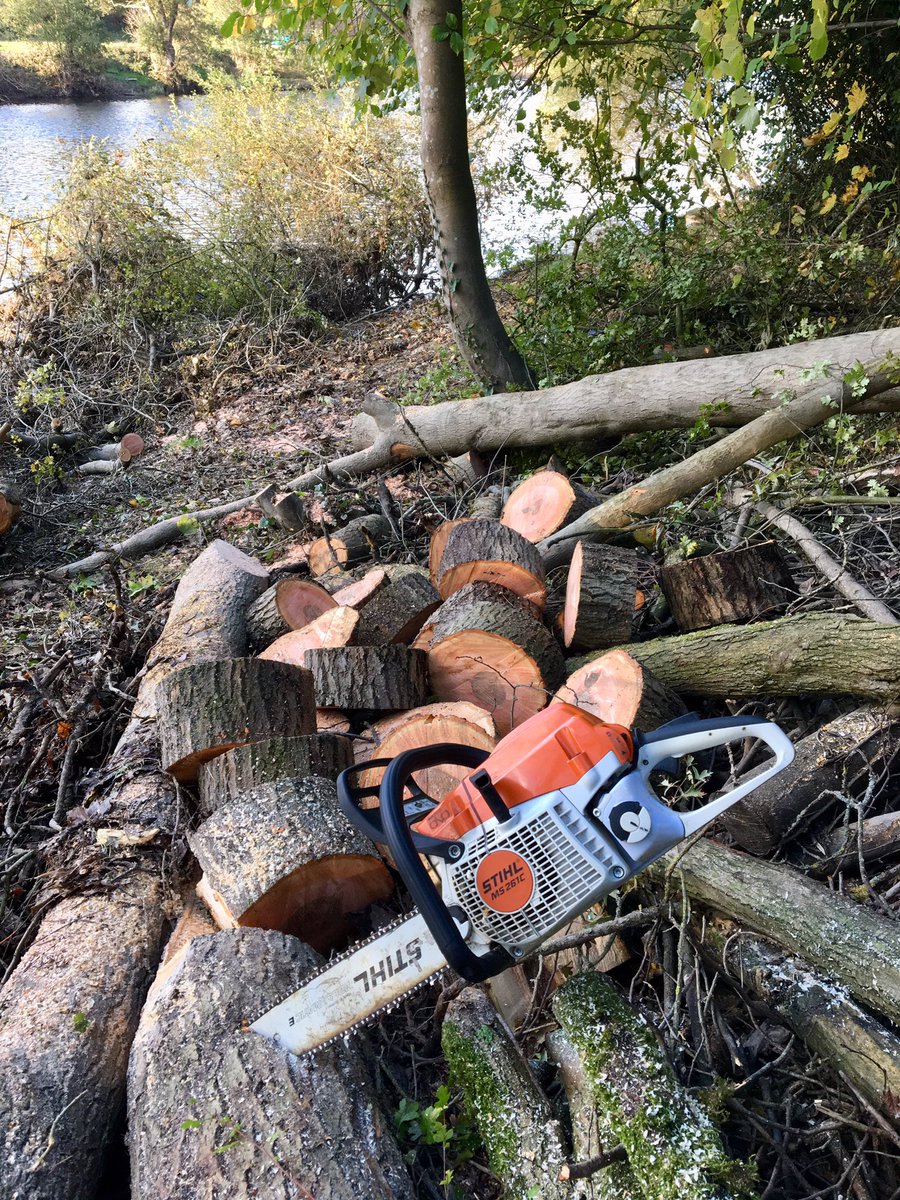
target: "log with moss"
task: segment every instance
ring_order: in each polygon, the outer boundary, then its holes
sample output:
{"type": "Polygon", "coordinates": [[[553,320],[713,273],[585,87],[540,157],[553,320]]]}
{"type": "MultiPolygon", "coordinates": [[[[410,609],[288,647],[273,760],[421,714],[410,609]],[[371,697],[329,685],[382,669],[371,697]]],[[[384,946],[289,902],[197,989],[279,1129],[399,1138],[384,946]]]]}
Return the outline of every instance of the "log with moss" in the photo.
{"type": "Polygon", "coordinates": [[[253,787],[283,778],[304,778],[313,774],[334,780],[341,771],[352,765],[354,758],[351,739],[334,733],[321,732],[297,737],[280,737],[236,747],[202,765],[198,779],[201,814],[207,817],[222,804],[238,797],[253,787]]]}

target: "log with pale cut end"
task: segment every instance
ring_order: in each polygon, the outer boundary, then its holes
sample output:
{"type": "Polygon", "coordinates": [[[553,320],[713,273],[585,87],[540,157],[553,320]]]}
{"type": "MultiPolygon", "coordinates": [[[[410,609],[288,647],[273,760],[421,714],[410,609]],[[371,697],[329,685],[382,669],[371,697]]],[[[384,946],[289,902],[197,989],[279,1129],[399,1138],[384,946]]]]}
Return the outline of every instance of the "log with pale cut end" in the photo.
{"type": "Polygon", "coordinates": [[[216,540],[204,549],[186,570],[177,587],[169,617],[161,635],[150,654],[134,716],[153,715],[155,689],[172,672],[189,663],[242,657],[247,651],[246,609],[269,587],[268,573],[261,563],[223,540],[216,540]]]}
{"type": "Polygon", "coordinates": [[[575,977],[554,995],[553,1013],[581,1061],[597,1115],[600,1134],[625,1146],[630,1171],[646,1196],[676,1195],[682,1200],[728,1200],[729,1196],[749,1198],[753,1193],[739,1182],[738,1166],[727,1158],[720,1135],[702,1105],[679,1083],[652,1027],[623,999],[612,984],[597,973],[585,973],[575,977]]]}
{"type": "Polygon", "coordinates": [[[406,574],[392,581],[367,603],[360,624],[357,640],[362,645],[382,645],[411,642],[440,603],[440,597],[426,575],[416,572],[406,574]]]}
{"type": "Polygon", "coordinates": [[[337,603],[325,589],[310,581],[293,578],[286,578],[280,580],[260,596],[247,610],[246,619],[251,648],[260,649],[266,647],[286,632],[303,628],[321,616],[337,607],[337,603]]]}
{"type": "Polygon", "coordinates": [[[378,594],[388,581],[387,572],[382,568],[373,568],[360,579],[344,585],[331,594],[336,604],[361,609],[378,594]]]}
{"type": "Polygon", "coordinates": [[[816,816],[836,802],[838,795],[858,799],[864,795],[871,781],[881,778],[888,780],[900,765],[900,720],[877,708],[864,708],[841,715],[796,743],[794,760],[773,779],[763,784],[744,800],[723,815],[722,822],[737,844],[756,854],[766,854],[783,845],[805,829],[816,816]]]}
{"type": "Polygon", "coordinates": [[[354,639],[359,620],[359,612],[354,608],[338,606],[323,613],[304,628],[290,631],[278,638],[259,655],[261,660],[281,662],[301,667],[305,665],[305,655],[307,651],[324,647],[336,647],[346,645],[354,639]]]}
{"type": "MultiPolygon", "coordinates": [[[[444,743],[463,744],[487,751],[493,750],[497,740],[496,729],[491,715],[473,704],[460,702],[433,704],[384,718],[372,726],[373,741],[357,740],[356,762],[364,762],[371,758],[391,758],[408,749],[444,743]]],[[[414,779],[427,795],[439,801],[467,775],[469,769],[448,764],[416,772],[414,779]]],[[[374,768],[359,775],[360,786],[369,787],[379,785],[384,768],[374,768]]]]}
{"type": "Polygon", "coordinates": [[[338,708],[343,710],[392,711],[416,707],[424,702],[427,691],[427,669],[425,652],[398,645],[378,647],[340,647],[306,651],[305,664],[313,677],[317,705],[322,708],[338,708]]]}
{"type": "Polygon", "coordinates": [[[597,497],[556,470],[546,469],[537,472],[520,483],[513,491],[504,507],[501,519],[503,524],[518,532],[532,543],[536,543],[583,514],[599,502],[597,497]]]}
{"type": "Polygon", "coordinates": [[[375,552],[390,536],[390,527],[384,517],[374,514],[354,519],[341,529],[317,539],[310,546],[308,556],[310,571],[316,577],[339,573],[345,568],[372,558],[375,552]]]}
{"type": "Polygon", "coordinates": [[[361,1200],[413,1200],[413,1189],[392,1135],[389,1115],[381,1111],[356,1044],[337,1046],[300,1061],[270,1041],[241,1028],[297,988],[322,960],[295,938],[273,931],[240,928],[192,940],[178,967],[155,993],[143,1014],[129,1063],[128,1129],[132,1200],[209,1200],[255,1196],[265,1200],[361,1200]]]}
{"type": "Polygon", "coordinates": [[[687,712],[686,706],[677,695],[637,661],[627,650],[611,650],[574,671],[556,693],[553,701],[573,704],[590,712],[607,722],[648,732],[687,712]]]}
{"type": "Polygon", "coordinates": [[[394,882],[371,842],[352,826],[339,807],[335,783],[318,775],[301,779],[282,779],[257,786],[224,802],[188,839],[204,873],[196,890],[220,927],[252,926],[292,933],[324,953],[349,936],[348,916],[390,896],[394,882]]]}
{"type": "Polygon", "coordinates": [[[21,494],[17,488],[10,483],[0,480],[0,535],[5,534],[17,520],[21,512],[21,494]]]}
{"type": "Polygon", "coordinates": [[[484,582],[502,586],[543,607],[546,597],[543,564],[535,547],[519,534],[494,520],[469,520],[452,529],[438,567],[438,587],[441,597],[445,599],[469,583],[484,582]]]}
{"type": "Polygon", "coordinates": [[[291,737],[315,732],[313,681],[308,671],[287,664],[256,659],[225,659],[214,662],[205,662],[179,669],[158,687],[158,726],[163,767],[179,781],[195,780],[201,764],[233,747],[278,736],[291,737]]]}
{"type": "Polygon", "coordinates": [[[585,650],[606,648],[630,641],[632,620],[635,609],[640,559],[635,551],[612,545],[596,545],[580,542],[575,547],[568,573],[562,624],[564,644],[568,648],[585,650]]]}
{"type": "Polygon", "coordinates": [[[304,736],[275,738],[234,748],[204,764],[198,777],[201,814],[208,815],[253,787],[283,778],[304,778],[312,774],[332,779],[354,762],[351,739],[332,733],[318,733],[304,736]]]}
{"type": "Polygon", "coordinates": [[[543,1200],[565,1200],[573,1194],[558,1178],[567,1160],[561,1128],[505,1023],[481,991],[469,986],[449,1005],[442,1030],[442,1046],[454,1083],[462,1089],[464,1106],[478,1126],[492,1173],[502,1184],[503,1196],[509,1200],[527,1200],[538,1195],[543,1200]]]}
{"type": "Polygon", "coordinates": [[[476,583],[465,588],[437,611],[428,659],[433,690],[440,700],[469,701],[488,711],[502,736],[544,707],[564,676],[565,663],[553,637],[514,595],[476,583]]]}
{"type": "Polygon", "coordinates": [[[145,451],[145,443],[143,438],[139,434],[131,432],[124,435],[120,441],[120,447],[127,452],[132,460],[140,456],[145,451]]]}
{"type": "Polygon", "coordinates": [[[429,573],[432,583],[437,586],[441,561],[450,536],[454,529],[464,523],[469,518],[460,518],[444,521],[433,533],[430,540],[429,553],[429,573]]]}
{"type": "Polygon", "coordinates": [[[317,708],[316,713],[316,726],[319,733],[351,734],[351,724],[346,714],[337,709],[327,708],[317,708]]]}
{"type": "Polygon", "coordinates": [[[147,1002],[152,1003],[154,994],[178,968],[194,938],[215,934],[218,928],[207,909],[195,894],[189,895],[184,906],[166,943],[158,968],[147,997],[147,1002]]]}
{"type": "Polygon", "coordinates": [[[740,549],[693,558],[660,568],[660,583],[679,629],[686,632],[724,624],[772,617],[780,613],[797,593],[796,585],[780,551],[774,543],[769,542],[740,549]]]}

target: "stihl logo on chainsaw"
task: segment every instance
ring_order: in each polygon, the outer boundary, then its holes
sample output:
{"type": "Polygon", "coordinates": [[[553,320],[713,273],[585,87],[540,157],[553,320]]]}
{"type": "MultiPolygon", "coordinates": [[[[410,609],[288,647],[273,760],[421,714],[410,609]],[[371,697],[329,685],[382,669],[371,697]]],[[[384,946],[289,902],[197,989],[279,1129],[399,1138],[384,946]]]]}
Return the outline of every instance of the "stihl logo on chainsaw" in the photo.
{"type": "Polygon", "coordinates": [[[365,994],[379,983],[383,983],[417,963],[422,957],[422,940],[417,938],[405,944],[405,958],[403,949],[399,949],[389,954],[371,966],[365,971],[353,977],[354,981],[362,983],[365,994]]]}
{"type": "Polygon", "coordinates": [[[500,850],[488,854],[479,865],[476,875],[476,885],[480,896],[485,905],[497,912],[510,913],[519,911],[530,901],[534,888],[534,876],[526,860],[512,851],[500,850]]]}

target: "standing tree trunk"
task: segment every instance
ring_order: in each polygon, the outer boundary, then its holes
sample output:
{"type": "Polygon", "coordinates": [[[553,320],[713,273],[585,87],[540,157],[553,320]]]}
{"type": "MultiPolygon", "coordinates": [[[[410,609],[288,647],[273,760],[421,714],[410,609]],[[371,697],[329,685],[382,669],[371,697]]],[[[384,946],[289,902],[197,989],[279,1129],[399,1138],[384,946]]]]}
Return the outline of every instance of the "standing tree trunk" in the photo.
{"type": "Polygon", "coordinates": [[[420,152],[426,190],[433,221],[441,271],[443,300],[459,350],[472,370],[496,391],[534,388],[533,376],[503,326],[490,291],[481,250],[476,198],[469,160],[464,60],[453,46],[462,35],[463,10],[461,0],[410,0],[406,12],[408,34],[418,69],[421,118],[420,152]],[[442,40],[435,40],[434,30],[440,29],[442,40]]]}

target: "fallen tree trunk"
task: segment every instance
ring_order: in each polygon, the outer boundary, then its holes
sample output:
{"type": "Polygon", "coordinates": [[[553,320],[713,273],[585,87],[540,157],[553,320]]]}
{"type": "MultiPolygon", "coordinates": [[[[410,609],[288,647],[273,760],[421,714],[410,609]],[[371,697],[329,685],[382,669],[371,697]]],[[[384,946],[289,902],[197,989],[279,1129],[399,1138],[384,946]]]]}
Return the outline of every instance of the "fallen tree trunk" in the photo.
{"type": "Polygon", "coordinates": [[[141,1019],[130,1060],[128,1082],[128,1132],[133,1200],[197,1200],[254,1195],[271,1200],[322,1197],[337,1200],[377,1197],[381,1200],[413,1200],[413,1189],[390,1131],[389,1117],[381,1111],[356,1047],[337,1045],[301,1062],[268,1040],[240,1028],[297,988],[322,960],[296,939],[274,931],[242,929],[193,938],[173,972],[153,993],[141,1019]]]}
{"type": "Polygon", "coordinates": [[[314,734],[295,737],[279,737],[234,748],[210,760],[201,767],[198,778],[201,814],[207,817],[223,804],[237,798],[251,788],[283,778],[304,778],[312,774],[334,780],[339,773],[353,763],[351,739],[330,733],[321,732],[314,734]]]}
{"type": "Polygon", "coordinates": [[[857,1000],[896,1023],[900,1023],[900,937],[897,922],[862,906],[802,875],[795,868],[748,856],[704,838],[686,851],[674,851],[649,869],[659,879],[672,872],[692,899],[738,922],[804,959],[811,967],[846,987],[857,1000]]]}
{"type": "Polygon", "coordinates": [[[864,864],[877,862],[900,851],[900,812],[894,811],[868,818],[843,828],[836,829],[817,839],[801,860],[801,865],[817,878],[844,872],[857,873],[861,859],[864,864]]]}
{"type": "MultiPolygon", "coordinates": [[[[829,613],[808,613],[742,627],[726,626],[626,646],[627,652],[668,686],[684,694],[726,697],[821,695],[854,695],[890,701],[900,695],[900,630],[856,617],[829,613]]],[[[569,664],[578,669],[595,660],[588,658],[569,664]]]]}

